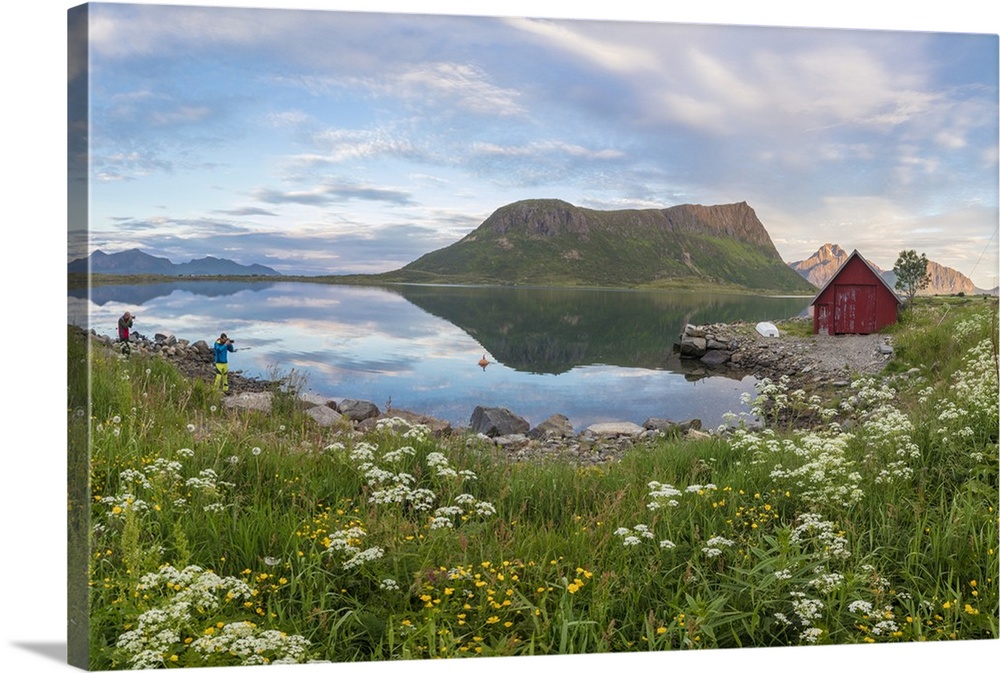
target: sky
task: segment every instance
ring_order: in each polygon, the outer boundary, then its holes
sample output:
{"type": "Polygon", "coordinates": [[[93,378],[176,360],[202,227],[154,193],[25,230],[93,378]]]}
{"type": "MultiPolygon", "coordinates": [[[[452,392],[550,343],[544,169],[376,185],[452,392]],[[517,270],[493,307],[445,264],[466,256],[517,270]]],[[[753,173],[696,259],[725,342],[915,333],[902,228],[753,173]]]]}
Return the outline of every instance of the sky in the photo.
{"type": "MultiPolygon", "coordinates": [[[[889,269],[902,249],[914,249],[990,288],[998,285],[998,45],[996,33],[736,25],[581,17],[551,19],[507,12],[485,16],[97,3],[90,6],[89,45],[72,46],[71,56],[89,56],[89,150],[71,157],[88,161],[90,248],[110,252],[134,248],[179,262],[209,255],[268,265],[283,273],[330,274],[387,272],[463,237],[503,205],[525,198],[556,198],[592,209],[661,208],[688,203],[711,205],[745,201],[753,207],[785,262],[802,260],[829,242],[889,269]]],[[[86,255],[86,240],[70,240],[69,259],[86,255]]],[[[71,86],[88,74],[70,67],[71,86]]]]}

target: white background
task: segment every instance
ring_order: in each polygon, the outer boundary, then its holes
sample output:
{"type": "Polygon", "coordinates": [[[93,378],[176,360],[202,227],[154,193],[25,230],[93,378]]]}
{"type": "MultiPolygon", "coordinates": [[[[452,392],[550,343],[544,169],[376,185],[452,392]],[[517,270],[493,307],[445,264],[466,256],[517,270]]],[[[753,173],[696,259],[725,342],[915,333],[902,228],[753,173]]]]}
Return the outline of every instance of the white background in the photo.
{"type": "MultiPolygon", "coordinates": [[[[3,456],[0,596],[2,667],[13,672],[64,670],[66,641],[65,522],[65,316],[66,12],[77,3],[48,0],[23,0],[4,7],[2,50],[2,192],[7,210],[3,230],[3,299],[8,320],[2,330],[2,448],[3,456]]],[[[364,0],[351,2],[306,0],[180,2],[165,0],[156,4],[197,4],[317,9],[548,17],[990,33],[998,33],[996,4],[977,0],[953,0],[935,3],[859,0],[819,3],[771,0],[734,0],[655,5],[647,0],[557,2],[553,0],[410,1],[364,0]]],[[[959,643],[798,648],[645,655],[603,655],[506,660],[324,665],[307,670],[423,673],[427,671],[501,670],[513,665],[525,671],[622,666],[638,668],[738,666],[741,670],[803,668],[819,671],[856,667],[868,671],[887,664],[916,671],[989,666],[1000,660],[1000,640],[959,643]]]]}

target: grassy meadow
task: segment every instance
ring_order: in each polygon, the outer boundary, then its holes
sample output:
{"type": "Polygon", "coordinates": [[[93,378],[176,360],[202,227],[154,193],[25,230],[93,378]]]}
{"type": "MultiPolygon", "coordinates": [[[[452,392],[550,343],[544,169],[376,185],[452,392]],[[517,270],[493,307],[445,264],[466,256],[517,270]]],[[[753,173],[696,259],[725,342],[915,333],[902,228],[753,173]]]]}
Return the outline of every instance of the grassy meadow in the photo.
{"type": "Polygon", "coordinates": [[[70,475],[85,471],[88,503],[70,503],[71,527],[84,525],[90,669],[116,669],[667,650],[998,638],[998,409],[996,300],[970,297],[919,300],[892,330],[897,354],[885,374],[818,397],[790,389],[783,381],[762,381],[757,398],[734,410],[733,430],[695,441],[666,437],[638,446],[617,463],[586,467],[558,461],[510,463],[483,437],[435,438],[424,427],[386,420],[366,436],[319,427],[296,406],[294,385],[278,392],[273,414],[223,411],[219,394],[202,382],[191,382],[162,359],[122,358],[70,334],[70,445],[80,451],[81,428],[90,429],[89,468],[71,455],[70,475]],[[752,412],[765,420],[761,430],[740,423],[752,412]]]}

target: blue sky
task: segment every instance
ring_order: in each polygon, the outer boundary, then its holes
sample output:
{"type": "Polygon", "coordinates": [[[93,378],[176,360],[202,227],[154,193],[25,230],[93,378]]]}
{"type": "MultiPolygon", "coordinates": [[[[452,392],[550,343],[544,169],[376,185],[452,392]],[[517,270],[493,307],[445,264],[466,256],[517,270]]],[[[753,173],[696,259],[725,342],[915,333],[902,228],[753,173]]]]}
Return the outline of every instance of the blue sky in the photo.
{"type": "Polygon", "coordinates": [[[179,262],[209,254],[308,274],[386,271],[459,239],[504,204],[527,198],[557,198],[595,209],[661,208],[684,203],[718,204],[746,201],[755,209],[786,263],[805,258],[826,241],[857,249],[877,264],[890,269],[899,250],[913,248],[972,277],[980,288],[997,285],[997,35],[712,25],[620,20],[515,18],[138,5],[93,4],[90,19],[90,200],[91,247],[111,251],[135,247],[179,262]]]}

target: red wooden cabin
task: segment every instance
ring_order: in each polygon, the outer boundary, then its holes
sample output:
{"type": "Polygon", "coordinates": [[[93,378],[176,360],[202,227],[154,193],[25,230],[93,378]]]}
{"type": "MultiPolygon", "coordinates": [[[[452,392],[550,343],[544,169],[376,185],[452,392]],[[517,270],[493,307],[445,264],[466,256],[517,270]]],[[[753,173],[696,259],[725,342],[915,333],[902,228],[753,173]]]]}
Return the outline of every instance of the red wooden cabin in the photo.
{"type": "Polygon", "coordinates": [[[881,276],[855,249],[833,276],[820,290],[810,305],[812,313],[814,334],[832,335],[841,334],[870,334],[896,322],[902,301],[881,276]]]}

